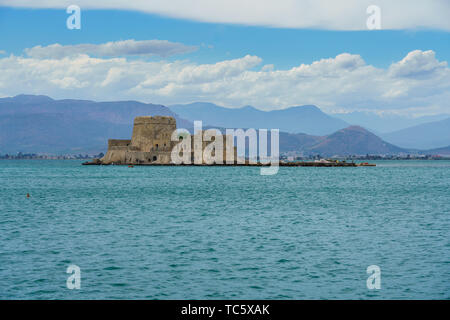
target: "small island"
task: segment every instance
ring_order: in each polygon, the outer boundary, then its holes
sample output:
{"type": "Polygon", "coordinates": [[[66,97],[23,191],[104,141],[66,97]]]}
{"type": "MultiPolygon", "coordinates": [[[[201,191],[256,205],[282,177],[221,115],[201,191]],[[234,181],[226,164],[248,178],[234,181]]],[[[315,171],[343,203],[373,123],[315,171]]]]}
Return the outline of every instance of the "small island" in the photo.
{"type": "MultiPolygon", "coordinates": [[[[268,166],[272,165],[271,163],[255,162],[238,158],[236,148],[233,144],[233,138],[228,139],[226,135],[221,135],[223,141],[219,144],[223,149],[219,151],[215,149],[211,152],[213,157],[216,152],[223,152],[223,163],[218,163],[206,156],[202,156],[200,161],[195,161],[194,149],[190,151],[189,162],[175,163],[172,160],[172,150],[177,144],[185,138],[191,139],[190,145],[195,145],[195,136],[203,132],[192,135],[180,134],[177,141],[172,140],[174,132],[177,130],[175,118],[168,116],[140,116],[135,118],[134,123],[132,136],[130,140],[108,139],[108,151],[102,158],[94,158],[92,161],[84,162],[83,165],[125,165],[132,166],[137,165],[150,166],[171,166],[175,165],[206,166],[268,166]],[[230,160],[229,154],[232,155],[230,160]]],[[[297,167],[297,166],[318,167],[342,167],[375,166],[374,164],[364,163],[359,164],[352,162],[322,159],[311,162],[296,161],[292,162],[281,161],[277,164],[280,166],[297,167]]],[[[203,151],[213,142],[207,141],[201,141],[203,151]]]]}

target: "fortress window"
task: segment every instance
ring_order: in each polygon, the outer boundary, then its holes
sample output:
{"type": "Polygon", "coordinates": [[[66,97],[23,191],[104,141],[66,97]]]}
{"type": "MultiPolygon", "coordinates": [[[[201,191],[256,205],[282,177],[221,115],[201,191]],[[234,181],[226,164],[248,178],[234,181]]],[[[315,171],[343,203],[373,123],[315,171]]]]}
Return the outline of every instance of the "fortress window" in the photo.
{"type": "Polygon", "coordinates": [[[157,150],[159,145],[157,143],[155,146],[157,150]]]}
{"type": "Polygon", "coordinates": [[[157,156],[153,156],[153,161],[156,161],[157,160],[157,156]]]}

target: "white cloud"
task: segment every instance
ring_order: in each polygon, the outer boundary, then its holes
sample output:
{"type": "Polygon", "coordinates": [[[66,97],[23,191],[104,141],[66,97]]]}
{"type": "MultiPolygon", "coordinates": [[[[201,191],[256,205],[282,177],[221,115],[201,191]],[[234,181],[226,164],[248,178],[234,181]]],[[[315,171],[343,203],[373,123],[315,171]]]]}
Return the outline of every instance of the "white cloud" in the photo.
{"type": "Polygon", "coordinates": [[[446,72],[447,62],[439,62],[435,57],[434,51],[430,50],[426,51],[416,50],[409,53],[405,58],[398,62],[391,65],[390,69],[391,73],[395,76],[406,77],[415,77],[430,76],[434,73],[439,72],[446,72]]]}
{"type": "MultiPolygon", "coordinates": [[[[450,10],[450,2],[446,0],[379,0],[375,1],[371,0],[266,0],[153,0],[135,0],[131,1],[119,0],[79,0],[75,3],[83,9],[114,9],[133,10],[158,14],[171,17],[189,19],[198,21],[292,28],[312,28],[336,30],[367,30],[366,22],[368,17],[366,10],[369,5],[378,5],[381,10],[381,29],[399,29],[430,28],[450,31],[450,21],[448,17],[450,10]]],[[[65,8],[69,5],[73,4],[73,0],[0,0],[0,5],[7,6],[41,8],[65,8]]]]}
{"type": "Polygon", "coordinates": [[[88,54],[102,56],[115,56],[130,55],[144,56],[155,55],[163,57],[166,57],[178,54],[188,53],[196,50],[197,48],[193,46],[187,46],[180,43],[170,42],[166,40],[150,40],[136,41],[132,39],[121,41],[109,42],[102,44],[88,44],[66,45],[54,44],[44,47],[40,46],[36,46],[32,48],[25,49],[25,52],[28,56],[36,58],[54,58],[58,59],[67,56],[71,56],[81,54],[88,54]]]}
{"type": "Polygon", "coordinates": [[[14,95],[22,93],[46,94],[55,98],[76,98],[100,100],[119,100],[130,99],[165,104],[186,103],[196,101],[209,101],[232,107],[251,105],[264,109],[272,109],[313,103],[328,112],[360,110],[386,111],[407,114],[450,113],[450,70],[445,62],[437,61],[433,51],[411,51],[405,58],[384,69],[366,64],[361,56],[347,53],[284,70],[277,70],[272,66],[266,67],[259,57],[248,55],[238,59],[221,61],[213,64],[199,64],[183,60],[170,62],[120,58],[97,58],[82,54],[58,59],[52,58],[22,57],[11,55],[0,59],[0,95],[14,95]]]}

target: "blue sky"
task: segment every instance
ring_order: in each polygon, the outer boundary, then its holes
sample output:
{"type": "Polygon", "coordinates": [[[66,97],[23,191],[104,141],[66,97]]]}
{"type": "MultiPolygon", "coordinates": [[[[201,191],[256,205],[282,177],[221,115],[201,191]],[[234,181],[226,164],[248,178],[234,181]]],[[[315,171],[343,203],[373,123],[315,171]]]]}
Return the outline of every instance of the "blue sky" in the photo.
{"type": "MultiPolygon", "coordinates": [[[[82,30],[70,30],[66,28],[66,20],[69,15],[62,9],[33,9],[0,7],[0,29],[6,31],[1,33],[1,50],[18,55],[25,49],[36,45],[94,43],[131,39],[140,40],[161,39],[198,46],[198,50],[180,57],[201,63],[212,63],[227,59],[234,59],[250,54],[262,57],[267,64],[274,64],[276,68],[286,69],[304,63],[309,63],[322,58],[334,57],[339,54],[345,52],[361,55],[366,62],[378,67],[387,67],[392,63],[401,59],[409,52],[417,49],[435,51],[437,60],[450,61],[450,33],[445,31],[431,30],[392,30],[340,31],[276,28],[198,22],[164,17],[158,15],[131,11],[107,10],[82,10],[82,30]]],[[[181,58],[177,56],[170,59],[181,58]]]]}
{"type": "Polygon", "coordinates": [[[68,30],[66,6],[72,2],[51,0],[39,1],[19,0],[12,2],[0,1],[0,96],[10,96],[22,93],[48,95],[55,98],[75,98],[99,100],[137,100],[154,103],[171,104],[207,101],[228,107],[250,105],[267,110],[284,108],[297,105],[313,104],[330,113],[360,111],[417,116],[450,113],[450,68],[450,25],[448,18],[450,3],[442,0],[432,0],[428,2],[399,0],[395,2],[380,0],[381,30],[368,30],[366,25],[368,0],[346,0],[338,3],[330,0],[310,1],[269,0],[263,3],[255,0],[223,0],[117,1],[113,2],[78,0],[81,7],[81,30],[68,30]]]}

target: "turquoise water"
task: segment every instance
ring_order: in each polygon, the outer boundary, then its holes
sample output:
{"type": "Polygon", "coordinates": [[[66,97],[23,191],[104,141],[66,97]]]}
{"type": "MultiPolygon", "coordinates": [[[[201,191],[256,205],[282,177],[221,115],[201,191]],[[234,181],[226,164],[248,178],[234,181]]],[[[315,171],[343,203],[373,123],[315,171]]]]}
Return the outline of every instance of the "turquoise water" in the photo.
{"type": "Polygon", "coordinates": [[[259,168],[241,167],[167,167],[81,166],[80,161],[0,160],[0,299],[276,299],[450,299],[450,161],[379,161],[376,168],[281,168],[276,176],[259,176],[259,168]],[[66,269],[71,263],[81,267],[81,290],[69,290],[66,286],[66,269]],[[381,290],[368,290],[366,267],[377,264],[381,269],[381,290]]]}

